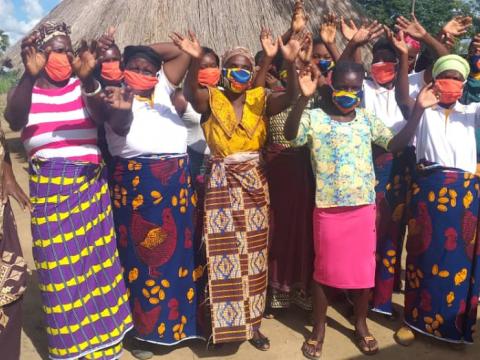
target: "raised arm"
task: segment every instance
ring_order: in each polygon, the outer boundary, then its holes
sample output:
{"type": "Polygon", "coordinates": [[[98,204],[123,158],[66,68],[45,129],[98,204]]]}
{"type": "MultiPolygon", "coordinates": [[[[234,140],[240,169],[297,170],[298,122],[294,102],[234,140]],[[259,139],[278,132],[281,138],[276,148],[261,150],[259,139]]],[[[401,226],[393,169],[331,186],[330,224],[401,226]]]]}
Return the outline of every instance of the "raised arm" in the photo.
{"type": "MultiPolygon", "coordinates": [[[[190,55],[184,52],[180,49],[173,43],[166,42],[149,45],[163,60],[163,70],[167,78],[173,85],[177,86],[181,83],[184,78],[190,63],[191,58],[190,55]]],[[[177,38],[180,34],[174,33],[170,34],[170,38],[177,38]]]]}
{"type": "Polygon", "coordinates": [[[340,57],[339,61],[345,60],[348,61],[357,61],[355,54],[361,47],[367,44],[371,41],[376,39],[383,34],[384,30],[381,24],[375,21],[368,26],[364,25],[360,27],[353,37],[349,42],[340,57]]]}
{"type": "Polygon", "coordinates": [[[203,50],[196,36],[193,32],[189,31],[187,38],[179,34],[176,34],[171,38],[176,46],[192,58],[188,72],[184,84],[184,92],[186,100],[190,103],[195,111],[202,114],[210,112],[210,110],[208,89],[200,85],[198,81],[198,74],[200,67],[200,61],[203,55],[203,50]]]}
{"type": "MultiPolygon", "coordinates": [[[[347,41],[348,42],[352,39],[358,30],[358,29],[354,21],[351,18],[347,23],[342,15],[341,20],[341,30],[342,34],[347,41]]],[[[353,57],[353,61],[357,63],[362,63],[362,59],[361,48],[357,48],[357,49],[354,53],[353,57]]]]}
{"type": "Polygon", "coordinates": [[[310,97],[315,94],[317,87],[319,72],[311,66],[309,66],[302,70],[298,78],[298,85],[301,92],[301,96],[297,100],[290,111],[284,126],[284,135],[286,139],[290,141],[295,139],[297,137],[300,121],[309,101],[310,97]]]}
{"type": "Polygon", "coordinates": [[[425,109],[438,104],[438,100],[433,87],[433,82],[424,87],[418,96],[412,112],[406,124],[403,128],[388,144],[388,150],[391,152],[397,152],[405,148],[413,137],[421,119],[425,109]]]}
{"type": "Polygon", "coordinates": [[[269,68],[272,62],[278,51],[279,45],[279,40],[274,40],[270,29],[262,28],[260,36],[260,41],[262,46],[263,52],[263,56],[260,63],[260,68],[256,74],[254,82],[254,87],[265,87],[266,83],[266,79],[269,68]]]}
{"type": "Polygon", "coordinates": [[[47,59],[44,53],[38,51],[36,44],[37,38],[36,34],[32,34],[22,40],[21,49],[21,55],[25,70],[17,86],[10,90],[7,99],[7,103],[4,115],[12,130],[17,131],[21,130],[28,122],[28,117],[31,105],[32,93],[33,86],[44,67],[47,59]]]}
{"type": "Polygon", "coordinates": [[[336,44],[337,22],[336,14],[330,13],[324,16],[324,20],[320,27],[320,32],[319,30],[320,37],[327,48],[327,49],[335,62],[339,60],[341,54],[336,44]]]}

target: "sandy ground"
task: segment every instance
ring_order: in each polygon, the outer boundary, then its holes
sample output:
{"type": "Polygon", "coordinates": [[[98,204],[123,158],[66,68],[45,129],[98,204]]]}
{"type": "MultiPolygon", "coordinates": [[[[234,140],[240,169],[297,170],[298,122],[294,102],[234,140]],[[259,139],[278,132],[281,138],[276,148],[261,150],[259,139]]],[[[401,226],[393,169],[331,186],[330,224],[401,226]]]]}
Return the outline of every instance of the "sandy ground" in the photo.
{"type": "MultiPolygon", "coordinates": [[[[163,347],[153,348],[157,359],[173,360],[188,359],[263,359],[267,360],[280,359],[303,359],[300,349],[302,343],[309,330],[309,314],[297,309],[293,309],[279,315],[275,320],[264,320],[262,330],[271,339],[271,350],[267,352],[260,352],[247,343],[226,345],[213,352],[206,351],[204,342],[199,341],[189,342],[179,346],[169,348],[163,347]]],[[[448,344],[439,342],[424,336],[417,336],[416,342],[408,348],[396,344],[393,338],[394,331],[402,324],[400,320],[393,321],[372,313],[369,322],[370,330],[378,339],[381,350],[374,358],[380,360],[402,360],[423,359],[427,360],[480,359],[480,338],[474,345],[454,348],[448,344]]],[[[13,205],[22,246],[25,256],[32,271],[27,292],[25,296],[21,360],[48,359],[46,335],[42,327],[42,316],[40,295],[36,285],[36,276],[32,255],[29,215],[22,212],[15,202],[13,205]]],[[[364,358],[352,341],[353,328],[345,314],[348,310],[342,305],[328,310],[328,325],[322,359],[357,359],[364,358]]],[[[23,189],[28,189],[28,169],[18,134],[10,131],[2,118],[2,127],[6,133],[17,179],[23,189]]],[[[396,310],[401,314],[403,307],[403,295],[395,295],[396,310]]],[[[121,359],[135,359],[127,349],[121,359]]],[[[0,110],[3,114],[2,103],[4,97],[0,97],[0,110]]]]}

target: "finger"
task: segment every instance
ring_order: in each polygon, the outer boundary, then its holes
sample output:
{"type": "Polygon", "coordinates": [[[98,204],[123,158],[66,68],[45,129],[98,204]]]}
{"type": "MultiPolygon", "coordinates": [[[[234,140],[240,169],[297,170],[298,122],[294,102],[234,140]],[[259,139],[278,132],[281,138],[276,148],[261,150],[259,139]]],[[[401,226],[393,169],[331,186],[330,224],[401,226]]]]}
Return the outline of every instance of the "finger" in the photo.
{"type": "Polygon", "coordinates": [[[107,30],[106,35],[111,38],[113,38],[115,34],[116,30],[117,29],[113,26],[109,26],[107,30]]]}
{"type": "Polygon", "coordinates": [[[354,19],[350,19],[349,23],[351,28],[353,29],[357,29],[357,27],[353,20],[354,19]]]}
{"type": "Polygon", "coordinates": [[[196,42],[197,38],[196,39],[196,35],[192,30],[188,30],[188,33],[190,40],[196,42]]]}
{"type": "Polygon", "coordinates": [[[414,13],[411,13],[411,17],[414,22],[418,22],[418,21],[414,13]]]}
{"type": "Polygon", "coordinates": [[[278,36],[277,41],[279,47],[283,50],[284,48],[284,44],[281,36],[278,36]]]}
{"type": "Polygon", "coordinates": [[[98,47],[98,42],[96,40],[92,40],[90,46],[90,52],[95,55],[97,51],[98,47]]]}
{"type": "Polygon", "coordinates": [[[173,33],[176,37],[180,39],[180,41],[183,41],[185,38],[183,35],[177,32],[173,32],[173,33]]]}

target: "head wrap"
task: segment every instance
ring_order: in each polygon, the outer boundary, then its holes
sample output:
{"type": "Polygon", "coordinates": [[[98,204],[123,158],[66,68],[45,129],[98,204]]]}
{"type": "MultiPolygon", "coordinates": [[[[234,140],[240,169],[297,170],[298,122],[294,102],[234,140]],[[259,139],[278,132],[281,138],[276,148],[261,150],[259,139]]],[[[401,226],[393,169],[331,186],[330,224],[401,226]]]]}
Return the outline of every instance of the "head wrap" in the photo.
{"type": "Polygon", "coordinates": [[[131,59],[137,58],[142,58],[153,64],[156,68],[160,68],[162,63],[162,59],[151,47],[147,46],[128,46],[124,48],[123,58],[125,66],[131,59]]]}
{"type": "Polygon", "coordinates": [[[246,57],[249,61],[251,63],[252,69],[255,67],[255,60],[253,55],[250,50],[244,47],[235,47],[226,51],[224,54],[222,58],[222,66],[224,66],[228,61],[229,60],[235,56],[240,55],[246,57]]]}
{"type": "Polygon", "coordinates": [[[35,32],[39,36],[38,45],[40,46],[44,45],[48,41],[57,36],[68,36],[71,34],[71,30],[69,26],[67,26],[65,22],[57,23],[51,21],[47,21],[41,25],[35,32]]]}
{"type": "Polygon", "coordinates": [[[454,54],[450,54],[439,58],[435,63],[432,70],[432,75],[435,80],[439,74],[449,70],[454,70],[459,72],[464,78],[466,80],[470,72],[470,66],[468,62],[463,58],[459,56],[454,54]]]}
{"type": "Polygon", "coordinates": [[[421,48],[421,43],[410,36],[408,35],[405,36],[405,41],[408,47],[412,48],[416,50],[420,50],[421,48]]]}

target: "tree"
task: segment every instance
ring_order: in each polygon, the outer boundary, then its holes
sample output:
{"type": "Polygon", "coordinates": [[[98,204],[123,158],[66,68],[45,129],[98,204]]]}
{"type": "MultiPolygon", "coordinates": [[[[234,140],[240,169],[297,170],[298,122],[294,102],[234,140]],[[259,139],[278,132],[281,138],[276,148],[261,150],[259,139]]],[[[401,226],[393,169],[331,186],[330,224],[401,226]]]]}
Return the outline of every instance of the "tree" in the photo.
{"type": "MultiPolygon", "coordinates": [[[[459,15],[468,15],[474,17],[474,25],[468,35],[480,32],[480,24],[478,18],[480,11],[480,3],[476,0],[452,0],[448,1],[436,0],[416,0],[415,9],[415,15],[425,28],[432,34],[437,34],[444,24],[454,16],[459,15]]],[[[375,19],[389,26],[393,25],[397,17],[401,15],[408,17],[412,10],[412,0],[356,0],[363,7],[370,18],[375,19]]]]}
{"type": "Polygon", "coordinates": [[[9,36],[2,30],[0,30],[0,57],[4,53],[9,45],[10,45],[9,40],[9,36]]]}

